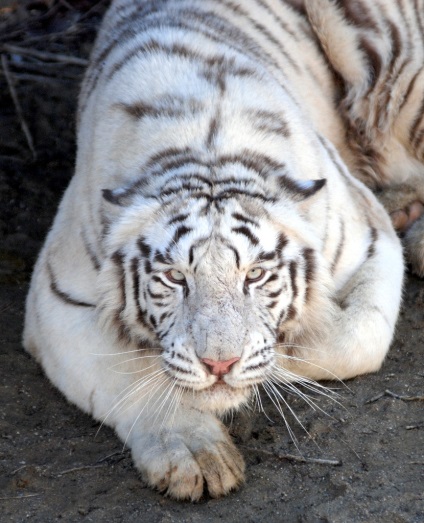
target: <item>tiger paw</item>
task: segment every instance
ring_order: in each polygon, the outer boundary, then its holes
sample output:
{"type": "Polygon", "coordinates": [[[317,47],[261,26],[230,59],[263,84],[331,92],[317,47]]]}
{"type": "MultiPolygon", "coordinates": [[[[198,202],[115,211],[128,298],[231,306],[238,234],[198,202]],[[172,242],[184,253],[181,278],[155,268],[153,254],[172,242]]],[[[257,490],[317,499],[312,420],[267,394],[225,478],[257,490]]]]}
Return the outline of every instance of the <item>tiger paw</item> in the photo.
{"type": "Polygon", "coordinates": [[[175,431],[163,431],[146,434],[139,440],[133,443],[133,455],[136,466],[140,470],[145,481],[151,486],[175,499],[197,501],[202,495],[206,489],[211,497],[215,498],[223,496],[240,486],[244,480],[244,460],[226,433],[222,430],[218,438],[216,432],[212,436],[207,430],[195,428],[190,434],[186,432],[182,434],[175,431]]]}
{"type": "Polygon", "coordinates": [[[393,226],[403,237],[406,258],[411,267],[412,271],[422,277],[424,276],[424,206],[421,191],[411,186],[394,186],[384,190],[378,195],[381,202],[389,213],[393,226]]]}
{"type": "Polygon", "coordinates": [[[418,220],[414,222],[410,228],[406,231],[403,240],[405,251],[405,255],[408,262],[411,266],[412,271],[420,277],[424,277],[424,214],[418,220]]]}
{"type": "Polygon", "coordinates": [[[398,232],[405,232],[424,212],[424,206],[421,200],[421,195],[419,189],[412,186],[406,185],[396,185],[384,189],[377,194],[379,199],[389,214],[391,218],[393,226],[398,232]]]}

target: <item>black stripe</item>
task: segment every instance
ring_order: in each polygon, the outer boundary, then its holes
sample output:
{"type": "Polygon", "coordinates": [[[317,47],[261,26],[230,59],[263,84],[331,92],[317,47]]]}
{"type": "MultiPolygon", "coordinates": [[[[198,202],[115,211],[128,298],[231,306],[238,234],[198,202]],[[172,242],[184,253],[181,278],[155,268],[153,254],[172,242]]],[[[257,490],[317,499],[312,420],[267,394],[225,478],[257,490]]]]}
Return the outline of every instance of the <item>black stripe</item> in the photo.
{"type": "Polygon", "coordinates": [[[250,224],[256,227],[259,227],[259,224],[255,221],[237,212],[235,212],[231,214],[233,218],[244,223],[250,224]]]}
{"type": "Polygon", "coordinates": [[[154,259],[155,261],[163,264],[168,265],[172,263],[172,261],[170,258],[168,253],[167,252],[164,254],[157,250],[156,251],[154,255],[154,259]]]}
{"type": "Polygon", "coordinates": [[[165,298],[166,297],[162,294],[153,293],[150,288],[149,286],[147,290],[149,296],[153,299],[160,299],[160,300],[165,298]]]}
{"type": "Polygon", "coordinates": [[[189,216],[189,214],[185,213],[187,214],[180,214],[174,217],[170,220],[168,221],[168,225],[172,225],[173,224],[182,222],[186,220],[189,216]]]}
{"type": "Polygon", "coordinates": [[[61,290],[59,287],[50,264],[47,264],[47,268],[50,280],[50,288],[54,295],[66,304],[80,307],[84,307],[95,308],[96,305],[73,298],[71,295],[61,290]]]}
{"type": "Polygon", "coordinates": [[[240,267],[240,257],[239,253],[235,247],[226,243],[226,246],[234,253],[236,266],[238,270],[240,267]]]}
{"type": "Polygon", "coordinates": [[[305,180],[302,185],[302,181],[295,180],[284,174],[278,176],[277,180],[281,188],[287,190],[294,196],[302,199],[307,198],[313,195],[321,189],[326,183],[326,179],[310,180],[305,180]]]}
{"type": "Polygon", "coordinates": [[[297,314],[297,312],[296,308],[293,303],[291,303],[288,308],[286,317],[284,319],[285,321],[289,321],[295,318],[297,314]]]}
{"type": "Polygon", "coordinates": [[[191,98],[185,99],[169,95],[157,100],[156,105],[152,105],[146,102],[141,101],[135,102],[131,104],[121,103],[116,104],[116,107],[125,111],[130,117],[137,119],[141,119],[145,117],[159,118],[166,117],[180,117],[188,115],[194,115],[203,109],[203,105],[198,100],[191,98]]]}
{"type": "Polygon", "coordinates": [[[209,129],[206,141],[206,145],[208,148],[212,147],[215,142],[220,124],[220,117],[219,110],[218,112],[212,119],[209,126],[209,129]]]}
{"type": "Polygon", "coordinates": [[[277,202],[276,198],[271,197],[267,197],[263,194],[256,192],[252,192],[245,190],[235,188],[231,188],[224,191],[218,194],[214,197],[203,193],[198,193],[198,195],[192,195],[198,198],[203,197],[207,198],[211,202],[216,202],[220,200],[224,200],[239,196],[245,196],[253,199],[257,199],[269,203],[277,202]]]}
{"type": "Polygon", "coordinates": [[[296,278],[297,280],[297,264],[295,261],[291,261],[289,267],[289,272],[292,290],[292,300],[295,300],[298,294],[298,288],[296,278]]]}
{"type": "MultiPolygon", "coordinates": [[[[416,116],[410,128],[409,136],[412,146],[416,146],[417,139],[416,135],[421,123],[424,116],[424,96],[419,107],[419,108],[416,116]]],[[[419,134],[418,132],[418,136],[419,138],[419,134]]]]}
{"type": "Polygon", "coordinates": [[[288,138],[291,134],[289,128],[288,123],[281,118],[278,114],[270,111],[250,109],[247,111],[250,121],[253,117],[254,120],[252,122],[255,128],[262,131],[269,133],[274,134],[288,138]]]}
{"type": "Polygon", "coordinates": [[[85,230],[81,230],[81,235],[84,247],[87,254],[93,266],[96,271],[99,271],[101,266],[99,261],[93,249],[86,236],[85,230]]]}
{"type": "Polygon", "coordinates": [[[225,167],[228,163],[235,163],[243,165],[247,169],[252,170],[262,176],[265,176],[271,172],[281,171],[281,170],[285,171],[286,167],[285,165],[262,153],[254,151],[244,150],[239,153],[221,156],[216,162],[216,166],[219,168],[225,167]]]}
{"type": "Polygon", "coordinates": [[[175,232],[172,241],[172,243],[176,243],[184,236],[190,233],[193,229],[184,225],[178,227],[175,232]]]}
{"type": "MultiPolygon", "coordinates": [[[[137,321],[151,332],[151,328],[146,319],[147,311],[141,308],[140,303],[140,282],[138,270],[140,259],[136,257],[131,260],[131,270],[133,285],[133,298],[136,305],[137,311],[137,321]]],[[[128,338],[128,332],[127,335],[128,338]]]]}
{"type": "Polygon", "coordinates": [[[154,282],[159,283],[163,286],[172,291],[174,291],[174,287],[171,286],[166,284],[161,278],[155,275],[153,276],[152,277],[152,281],[156,281],[154,282]]]}
{"type": "Polygon", "coordinates": [[[139,294],[140,290],[139,277],[138,269],[139,263],[139,258],[135,257],[131,260],[131,266],[130,264],[133,283],[133,297],[134,301],[137,305],[137,308],[139,305],[139,294]]]}
{"type": "Polygon", "coordinates": [[[151,252],[151,247],[146,243],[146,239],[144,237],[140,237],[137,242],[137,245],[143,257],[147,258],[150,256],[151,252]]]}
{"type": "Polygon", "coordinates": [[[112,253],[111,259],[114,263],[117,268],[117,273],[119,280],[119,287],[121,295],[121,299],[122,311],[126,308],[127,299],[126,295],[125,280],[124,256],[119,250],[112,253]]]}
{"type": "MultiPolygon", "coordinates": [[[[178,372],[185,374],[192,375],[193,373],[192,371],[184,369],[177,365],[175,365],[171,363],[168,361],[166,361],[166,366],[175,371],[178,372]]],[[[168,331],[162,335],[162,337],[166,336],[166,335],[168,331]]]]}
{"type": "Polygon", "coordinates": [[[336,251],[334,259],[331,266],[331,273],[334,274],[336,268],[341,256],[345,242],[345,223],[343,219],[341,217],[340,222],[340,233],[339,242],[336,251]]]}
{"type": "Polygon", "coordinates": [[[265,261],[269,261],[274,259],[277,255],[278,254],[274,251],[267,252],[263,251],[261,251],[257,257],[257,262],[261,263],[261,262],[265,261]]]}
{"type": "Polygon", "coordinates": [[[378,239],[378,232],[374,227],[370,227],[370,244],[367,251],[367,259],[371,258],[375,253],[376,243],[378,239]]]}
{"type": "Polygon", "coordinates": [[[314,277],[315,273],[315,260],[314,253],[313,249],[309,248],[305,248],[302,253],[304,260],[304,273],[306,286],[305,293],[305,301],[308,301],[310,297],[310,291],[311,287],[310,285],[314,277]]]}
{"type": "Polygon", "coordinates": [[[237,234],[241,234],[245,236],[253,245],[257,245],[259,242],[259,240],[256,235],[253,234],[248,227],[244,226],[239,226],[241,227],[235,227],[231,229],[231,230],[237,234]]]}
{"type": "Polygon", "coordinates": [[[269,277],[261,283],[255,286],[257,287],[254,288],[259,289],[274,281],[278,280],[279,277],[277,273],[274,273],[269,276],[269,277]]]}
{"type": "Polygon", "coordinates": [[[146,274],[151,274],[153,269],[152,270],[152,266],[150,260],[146,259],[144,262],[144,270],[146,274]]]}
{"type": "Polygon", "coordinates": [[[268,293],[267,297],[270,298],[276,298],[280,296],[283,291],[283,287],[280,287],[279,289],[273,292],[268,293]]]}
{"type": "Polygon", "coordinates": [[[281,254],[282,250],[288,245],[289,241],[285,234],[281,232],[279,233],[278,242],[275,251],[281,254]]]}

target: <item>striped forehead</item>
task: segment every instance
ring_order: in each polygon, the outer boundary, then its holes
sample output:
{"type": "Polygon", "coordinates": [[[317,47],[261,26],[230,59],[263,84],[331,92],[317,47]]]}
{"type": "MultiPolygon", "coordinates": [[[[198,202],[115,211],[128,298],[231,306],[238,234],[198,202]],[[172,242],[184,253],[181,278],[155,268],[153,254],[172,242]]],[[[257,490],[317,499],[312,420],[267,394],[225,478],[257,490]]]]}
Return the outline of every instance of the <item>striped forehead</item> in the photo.
{"type": "Polygon", "coordinates": [[[209,212],[203,212],[202,204],[189,208],[182,208],[171,217],[167,217],[163,223],[154,227],[149,235],[149,244],[157,254],[156,258],[163,262],[172,263],[192,264],[201,257],[209,257],[235,260],[237,266],[252,262],[265,253],[275,250],[277,246],[281,241],[281,235],[265,216],[250,214],[236,201],[228,200],[223,202],[219,209],[214,206],[209,206],[209,212]]]}

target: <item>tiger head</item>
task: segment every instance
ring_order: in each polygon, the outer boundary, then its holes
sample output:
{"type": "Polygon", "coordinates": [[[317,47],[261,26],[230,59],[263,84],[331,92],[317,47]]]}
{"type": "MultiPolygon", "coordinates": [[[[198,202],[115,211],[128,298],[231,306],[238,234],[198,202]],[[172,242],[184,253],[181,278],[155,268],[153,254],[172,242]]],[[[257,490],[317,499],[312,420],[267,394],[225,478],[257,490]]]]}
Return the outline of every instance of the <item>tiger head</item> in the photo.
{"type": "MultiPolygon", "coordinates": [[[[221,412],[247,400],[255,386],[270,377],[276,365],[277,346],[295,332],[307,328],[322,319],[320,300],[327,292],[317,236],[304,216],[325,185],[325,180],[296,182],[281,174],[258,180],[253,179],[248,167],[233,160],[239,173],[236,179],[220,173],[224,166],[215,167],[213,183],[206,175],[207,166],[196,164],[197,174],[189,177],[168,175],[157,193],[145,183],[103,193],[107,204],[117,215],[105,232],[109,255],[103,266],[99,293],[103,315],[114,320],[109,324],[121,340],[135,342],[141,347],[154,347],[160,351],[162,368],[176,384],[196,395],[197,406],[221,412]],[[302,322],[307,312],[307,327],[302,322]]],[[[225,172],[230,170],[226,161],[225,172]]]]}

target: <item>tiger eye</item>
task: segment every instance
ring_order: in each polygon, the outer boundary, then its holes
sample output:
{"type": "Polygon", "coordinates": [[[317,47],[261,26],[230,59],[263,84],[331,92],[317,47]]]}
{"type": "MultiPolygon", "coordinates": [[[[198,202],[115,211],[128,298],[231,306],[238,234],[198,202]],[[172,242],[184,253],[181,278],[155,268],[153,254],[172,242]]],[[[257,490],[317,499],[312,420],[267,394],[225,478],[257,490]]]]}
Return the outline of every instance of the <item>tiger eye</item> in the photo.
{"type": "Polygon", "coordinates": [[[165,275],[171,282],[181,284],[185,282],[185,277],[183,273],[182,272],[175,269],[171,269],[165,273],[165,275]]]}
{"type": "Polygon", "coordinates": [[[247,272],[246,276],[246,280],[248,283],[252,283],[258,281],[263,278],[265,274],[265,270],[259,267],[254,267],[247,272]]]}

